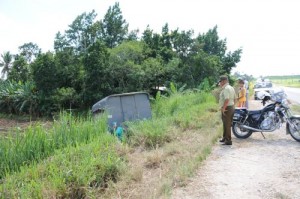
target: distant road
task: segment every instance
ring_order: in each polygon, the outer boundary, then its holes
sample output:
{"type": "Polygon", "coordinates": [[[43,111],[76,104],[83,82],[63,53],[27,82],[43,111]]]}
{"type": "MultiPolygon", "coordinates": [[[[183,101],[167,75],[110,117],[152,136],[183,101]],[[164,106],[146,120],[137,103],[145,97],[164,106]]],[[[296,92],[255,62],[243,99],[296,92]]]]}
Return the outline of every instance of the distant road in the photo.
{"type": "Polygon", "coordinates": [[[293,102],[296,103],[300,104],[300,88],[294,88],[288,87],[278,86],[283,89],[284,89],[285,93],[287,94],[287,98],[293,102]]]}

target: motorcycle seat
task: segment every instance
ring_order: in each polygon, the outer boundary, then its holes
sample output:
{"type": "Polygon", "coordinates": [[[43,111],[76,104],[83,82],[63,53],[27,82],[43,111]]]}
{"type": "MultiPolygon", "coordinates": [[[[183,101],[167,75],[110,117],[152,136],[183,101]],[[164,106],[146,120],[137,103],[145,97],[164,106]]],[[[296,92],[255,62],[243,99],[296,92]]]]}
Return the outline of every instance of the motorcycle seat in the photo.
{"type": "Polygon", "coordinates": [[[255,115],[256,114],[261,114],[262,112],[262,110],[253,110],[249,111],[249,114],[255,115]]]}

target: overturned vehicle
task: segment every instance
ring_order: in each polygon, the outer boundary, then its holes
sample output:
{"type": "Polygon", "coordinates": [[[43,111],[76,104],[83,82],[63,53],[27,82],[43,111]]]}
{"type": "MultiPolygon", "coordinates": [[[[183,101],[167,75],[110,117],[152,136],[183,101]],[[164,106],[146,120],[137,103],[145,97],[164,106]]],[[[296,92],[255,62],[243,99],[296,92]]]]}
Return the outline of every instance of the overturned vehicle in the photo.
{"type": "Polygon", "coordinates": [[[151,109],[150,105],[149,94],[145,92],[132,92],[130,93],[116,94],[108,96],[99,101],[92,106],[92,113],[96,115],[97,114],[105,112],[107,113],[108,121],[108,126],[110,131],[121,131],[124,122],[128,121],[143,120],[151,118],[152,114],[151,113],[151,109]]]}

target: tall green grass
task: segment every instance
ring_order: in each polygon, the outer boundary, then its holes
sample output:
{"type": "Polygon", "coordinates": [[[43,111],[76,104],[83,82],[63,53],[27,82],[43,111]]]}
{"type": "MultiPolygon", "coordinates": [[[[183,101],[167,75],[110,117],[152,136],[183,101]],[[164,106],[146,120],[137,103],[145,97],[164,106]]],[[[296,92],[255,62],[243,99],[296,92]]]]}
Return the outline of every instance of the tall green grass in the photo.
{"type": "Polygon", "coordinates": [[[110,182],[116,182],[124,165],[118,156],[115,149],[116,139],[108,134],[101,134],[100,136],[88,144],[81,144],[73,147],[69,146],[61,150],[55,151],[52,157],[46,159],[40,163],[29,166],[24,166],[20,167],[19,172],[14,174],[7,175],[6,177],[0,185],[0,198],[93,198],[101,190],[107,188],[110,182]]]}
{"type": "MultiPolygon", "coordinates": [[[[107,133],[107,121],[105,117],[95,118],[89,117],[85,118],[81,117],[74,117],[69,114],[63,113],[57,121],[55,121],[51,127],[46,127],[41,124],[29,127],[25,132],[17,132],[15,136],[9,136],[0,140],[0,164],[1,168],[0,175],[0,198],[99,198],[103,190],[110,186],[109,184],[117,181],[119,176],[122,172],[126,172],[124,161],[118,154],[120,143],[117,138],[107,133]]],[[[211,114],[202,114],[205,112],[215,112],[216,108],[215,98],[211,94],[200,92],[191,92],[181,93],[173,92],[170,97],[158,96],[152,105],[153,118],[149,120],[127,123],[128,131],[127,142],[133,146],[143,146],[150,149],[159,147],[171,141],[175,138],[174,127],[178,133],[190,129],[194,130],[205,128],[211,118],[209,118],[211,114]]]]}
{"type": "MultiPolygon", "coordinates": [[[[204,124],[201,121],[203,111],[210,111],[216,107],[215,98],[211,94],[203,92],[187,92],[185,93],[174,93],[169,97],[158,96],[152,106],[152,110],[153,116],[152,120],[143,121],[136,123],[128,123],[128,128],[130,135],[130,143],[134,145],[141,145],[147,148],[156,148],[163,145],[164,143],[169,142],[174,138],[173,131],[172,129],[175,127],[182,128],[182,130],[197,128],[202,128],[204,124]]],[[[206,118],[208,120],[210,119],[206,118]]]]}
{"type": "Polygon", "coordinates": [[[64,148],[70,146],[76,146],[82,143],[87,143],[96,138],[100,135],[106,132],[107,126],[105,117],[95,119],[91,117],[85,118],[76,118],[69,114],[61,113],[59,121],[54,121],[53,126],[48,129],[41,124],[28,127],[25,132],[21,132],[19,129],[15,129],[16,133],[11,133],[10,136],[0,139],[0,179],[4,177],[8,173],[15,171],[18,171],[21,166],[29,164],[33,162],[37,162],[53,154],[55,150],[64,148]]]}

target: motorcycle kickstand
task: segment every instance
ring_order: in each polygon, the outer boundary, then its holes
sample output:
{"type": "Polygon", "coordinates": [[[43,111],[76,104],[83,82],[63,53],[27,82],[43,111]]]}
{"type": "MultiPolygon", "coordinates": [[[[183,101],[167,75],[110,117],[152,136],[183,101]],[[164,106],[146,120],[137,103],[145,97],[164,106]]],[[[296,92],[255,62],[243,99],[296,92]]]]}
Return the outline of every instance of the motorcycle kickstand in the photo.
{"type": "Polygon", "coordinates": [[[262,131],[261,133],[264,139],[266,139],[262,131]]]}

